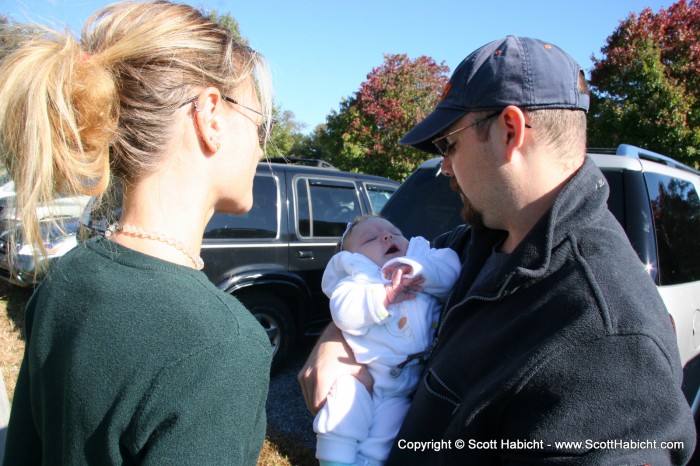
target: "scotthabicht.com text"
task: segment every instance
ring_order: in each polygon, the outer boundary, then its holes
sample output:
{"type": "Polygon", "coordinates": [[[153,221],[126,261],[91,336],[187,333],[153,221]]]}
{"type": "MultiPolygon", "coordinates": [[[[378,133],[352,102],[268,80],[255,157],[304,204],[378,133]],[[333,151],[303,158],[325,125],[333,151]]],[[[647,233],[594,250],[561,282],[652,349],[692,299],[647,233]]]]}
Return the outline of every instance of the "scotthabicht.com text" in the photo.
{"type": "Polygon", "coordinates": [[[397,443],[398,448],[403,450],[422,451],[460,450],[468,449],[473,450],[491,449],[512,450],[542,450],[546,449],[565,450],[584,450],[607,449],[643,450],[652,449],[680,450],[685,447],[682,441],[669,442],[653,440],[592,440],[588,439],[583,441],[563,441],[547,443],[541,440],[512,440],[504,439],[487,441],[470,439],[418,441],[408,441],[400,438],[397,443]]]}

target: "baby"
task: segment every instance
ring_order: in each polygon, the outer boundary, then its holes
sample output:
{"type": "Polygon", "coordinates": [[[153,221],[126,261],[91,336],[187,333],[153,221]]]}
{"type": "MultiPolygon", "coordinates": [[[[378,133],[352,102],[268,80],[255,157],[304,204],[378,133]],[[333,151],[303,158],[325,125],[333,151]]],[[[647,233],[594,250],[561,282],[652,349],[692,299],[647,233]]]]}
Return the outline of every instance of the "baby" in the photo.
{"type": "Polygon", "coordinates": [[[361,216],[349,225],[339,243],[339,251],[329,262],[322,278],[322,289],[329,298],[332,318],[341,330],[357,361],[366,365],[374,379],[374,387],[372,395],[354,376],[344,376],[337,379],[325,405],[314,420],[314,429],[317,434],[317,456],[322,466],[350,464],[381,465],[386,459],[410,403],[410,398],[422,373],[422,362],[428,355],[439,316],[441,300],[446,299],[458,276],[460,265],[459,256],[452,249],[432,249],[428,241],[421,237],[406,239],[398,229],[386,219],[376,216],[361,216]]]}

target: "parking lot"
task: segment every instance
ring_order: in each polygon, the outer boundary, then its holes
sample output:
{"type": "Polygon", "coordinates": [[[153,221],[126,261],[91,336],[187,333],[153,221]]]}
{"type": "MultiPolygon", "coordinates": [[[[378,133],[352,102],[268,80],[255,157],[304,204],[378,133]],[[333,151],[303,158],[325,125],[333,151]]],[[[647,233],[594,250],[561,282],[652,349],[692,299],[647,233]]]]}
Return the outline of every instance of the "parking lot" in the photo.
{"type": "Polygon", "coordinates": [[[296,377],[303,364],[310,349],[310,345],[300,345],[280,371],[271,378],[269,393],[267,403],[268,427],[268,435],[272,437],[276,435],[281,435],[298,444],[299,448],[308,448],[312,459],[315,446],[315,436],[312,429],[313,417],[307,410],[296,377]]]}

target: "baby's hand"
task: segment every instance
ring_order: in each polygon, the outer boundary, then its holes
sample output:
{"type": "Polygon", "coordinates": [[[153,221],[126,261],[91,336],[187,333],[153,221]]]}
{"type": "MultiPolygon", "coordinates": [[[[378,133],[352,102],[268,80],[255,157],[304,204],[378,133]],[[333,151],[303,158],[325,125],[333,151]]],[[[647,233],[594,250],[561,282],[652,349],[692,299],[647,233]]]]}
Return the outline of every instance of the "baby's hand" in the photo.
{"type": "Polygon", "coordinates": [[[412,273],[413,269],[409,264],[394,263],[394,265],[385,266],[382,270],[383,275],[384,279],[392,280],[392,282],[397,270],[401,270],[403,275],[409,275],[412,273]]]}
{"type": "Polygon", "coordinates": [[[423,276],[409,278],[404,276],[412,272],[412,268],[408,265],[403,264],[399,264],[395,266],[389,266],[384,269],[385,277],[391,279],[391,283],[385,284],[386,294],[386,298],[384,302],[385,308],[389,305],[398,303],[415,298],[415,292],[424,290],[421,285],[425,280],[423,276]]]}

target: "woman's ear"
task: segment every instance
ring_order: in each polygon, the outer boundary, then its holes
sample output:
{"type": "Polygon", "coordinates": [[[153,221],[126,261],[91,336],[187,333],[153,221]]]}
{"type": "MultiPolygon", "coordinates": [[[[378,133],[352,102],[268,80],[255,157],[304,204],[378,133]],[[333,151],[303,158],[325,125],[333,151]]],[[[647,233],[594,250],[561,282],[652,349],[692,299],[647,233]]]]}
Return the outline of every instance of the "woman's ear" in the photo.
{"type": "Polygon", "coordinates": [[[215,88],[210,87],[201,91],[197,99],[193,102],[194,116],[195,122],[202,145],[208,149],[211,153],[216,153],[221,147],[221,118],[222,114],[221,109],[224,102],[219,91],[215,88]]]}

